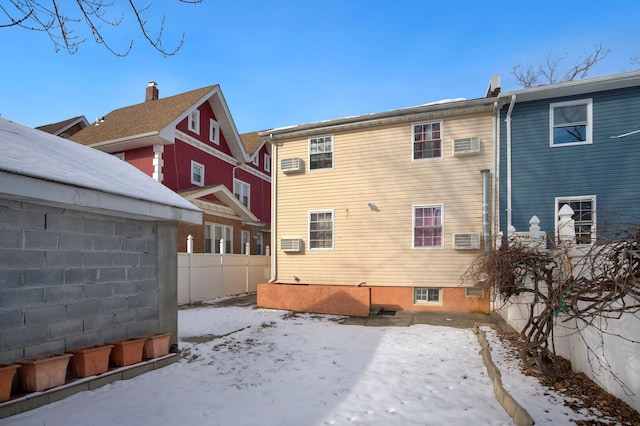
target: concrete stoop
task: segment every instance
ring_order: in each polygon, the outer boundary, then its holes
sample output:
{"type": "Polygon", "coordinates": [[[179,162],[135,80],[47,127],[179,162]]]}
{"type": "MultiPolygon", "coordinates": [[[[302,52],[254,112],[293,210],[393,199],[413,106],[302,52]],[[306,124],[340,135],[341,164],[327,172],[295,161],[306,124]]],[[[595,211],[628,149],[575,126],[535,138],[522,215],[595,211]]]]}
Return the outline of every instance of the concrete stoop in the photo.
{"type": "Polygon", "coordinates": [[[485,334],[479,327],[479,325],[474,325],[473,330],[477,337],[482,348],[480,352],[482,356],[490,378],[493,384],[495,396],[505,410],[511,417],[517,426],[530,426],[535,423],[533,419],[529,414],[505,389],[501,380],[501,374],[492,359],[490,354],[491,350],[485,334]]]}

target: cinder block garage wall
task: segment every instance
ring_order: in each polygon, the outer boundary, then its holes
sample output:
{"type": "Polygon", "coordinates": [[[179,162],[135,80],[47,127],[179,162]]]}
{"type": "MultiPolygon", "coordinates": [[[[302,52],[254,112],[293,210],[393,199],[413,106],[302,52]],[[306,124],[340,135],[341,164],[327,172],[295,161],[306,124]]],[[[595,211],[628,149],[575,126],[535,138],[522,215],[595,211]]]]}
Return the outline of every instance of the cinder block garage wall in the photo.
{"type": "Polygon", "coordinates": [[[170,331],[177,335],[176,244],[176,224],[128,219],[9,200],[0,198],[0,362],[7,363],[20,358],[63,351],[69,348],[102,343],[109,340],[137,336],[153,332],[170,331]]]}

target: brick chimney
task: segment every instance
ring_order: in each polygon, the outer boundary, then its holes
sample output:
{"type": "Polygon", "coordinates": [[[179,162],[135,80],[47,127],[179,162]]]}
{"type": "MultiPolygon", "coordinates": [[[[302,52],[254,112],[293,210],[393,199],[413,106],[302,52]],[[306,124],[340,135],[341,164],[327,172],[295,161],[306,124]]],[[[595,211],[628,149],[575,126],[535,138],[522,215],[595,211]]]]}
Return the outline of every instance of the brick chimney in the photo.
{"type": "Polygon", "coordinates": [[[148,101],[157,100],[159,97],[159,90],[158,90],[156,82],[152,81],[150,82],[149,82],[147,87],[146,90],[145,98],[145,102],[148,101]]]}

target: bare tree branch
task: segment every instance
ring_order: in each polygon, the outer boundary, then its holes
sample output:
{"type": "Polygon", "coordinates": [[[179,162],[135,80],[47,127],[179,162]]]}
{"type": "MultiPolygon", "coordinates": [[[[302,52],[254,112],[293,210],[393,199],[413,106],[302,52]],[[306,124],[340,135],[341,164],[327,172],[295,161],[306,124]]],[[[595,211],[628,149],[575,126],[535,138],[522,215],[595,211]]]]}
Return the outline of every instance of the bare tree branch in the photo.
{"type": "Polygon", "coordinates": [[[592,67],[599,62],[605,59],[611,50],[603,48],[602,42],[594,47],[594,51],[583,58],[578,58],[575,64],[566,69],[562,70],[562,65],[569,55],[556,56],[549,52],[544,63],[536,67],[529,65],[526,68],[519,64],[513,67],[511,72],[514,76],[520,86],[526,88],[546,84],[550,84],[581,79],[585,78],[592,67]]]}
{"type": "MultiPolygon", "coordinates": [[[[0,28],[8,28],[15,27],[28,30],[45,32],[53,43],[55,51],[65,50],[70,54],[75,54],[78,50],[79,46],[89,38],[81,36],[77,31],[83,29],[88,30],[96,43],[104,46],[108,51],[117,56],[127,56],[133,48],[133,39],[125,49],[113,47],[107,40],[102,25],[117,27],[124,23],[127,15],[134,17],[141,33],[151,46],[165,57],[175,55],[183,45],[185,35],[183,31],[180,39],[174,48],[165,48],[163,41],[165,26],[165,15],[160,20],[160,26],[157,36],[153,37],[149,32],[149,22],[141,16],[150,9],[151,3],[143,7],[138,6],[134,0],[128,0],[125,8],[121,10],[117,10],[117,0],[75,0],[75,7],[66,3],[64,5],[58,0],[53,0],[49,2],[34,0],[11,0],[0,3],[0,28]]],[[[181,3],[190,4],[199,4],[204,0],[177,0],[181,3]]]]}

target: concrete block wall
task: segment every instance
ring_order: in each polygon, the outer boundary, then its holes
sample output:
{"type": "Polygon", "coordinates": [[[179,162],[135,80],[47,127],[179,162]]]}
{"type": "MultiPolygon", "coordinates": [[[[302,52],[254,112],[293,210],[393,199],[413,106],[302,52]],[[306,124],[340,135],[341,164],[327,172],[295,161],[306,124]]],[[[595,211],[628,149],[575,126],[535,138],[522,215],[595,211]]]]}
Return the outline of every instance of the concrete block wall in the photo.
{"type": "Polygon", "coordinates": [[[175,290],[170,288],[173,277],[159,277],[158,271],[175,273],[175,243],[176,225],[95,214],[4,199],[0,198],[0,362],[5,363],[21,358],[47,353],[61,352],[73,347],[102,343],[109,340],[137,336],[151,332],[170,331],[176,333],[177,321],[175,290]],[[159,247],[159,232],[171,245],[169,250],[159,247]]]}

